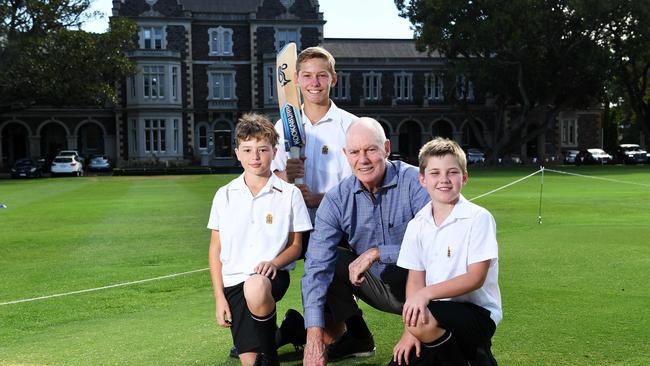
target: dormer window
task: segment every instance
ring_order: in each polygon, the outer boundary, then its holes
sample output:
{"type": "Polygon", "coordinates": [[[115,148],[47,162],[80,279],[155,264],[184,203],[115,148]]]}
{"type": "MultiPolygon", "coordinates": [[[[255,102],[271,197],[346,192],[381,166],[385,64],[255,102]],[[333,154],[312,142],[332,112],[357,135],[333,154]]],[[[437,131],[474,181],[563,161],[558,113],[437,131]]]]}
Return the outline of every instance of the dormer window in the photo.
{"type": "Polygon", "coordinates": [[[208,30],[209,36],[209,44],[210,50],[209,54],[212,56],[232,56],[233,54],[232,47],[233,49],[233,42],[232,38],[233,34],[233,29],[225,28],[221,27],[215,28],[211,28],[208,30]]]}
{"type": "Polygon", "coordinates": [[[140,48],[147,49],[164,49],[165,47],[164,27],[160,26],[142,26],[140,33],[140,48]]]}

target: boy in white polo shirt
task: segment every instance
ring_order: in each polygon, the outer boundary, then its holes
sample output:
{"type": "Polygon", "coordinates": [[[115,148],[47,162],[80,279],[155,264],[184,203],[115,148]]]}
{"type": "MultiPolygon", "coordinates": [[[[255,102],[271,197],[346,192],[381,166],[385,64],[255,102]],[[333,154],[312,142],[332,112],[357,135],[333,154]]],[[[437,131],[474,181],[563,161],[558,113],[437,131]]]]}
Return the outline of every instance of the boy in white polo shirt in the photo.
{"type": "Polygon", "coordinates": [[[496,224],[491,214],[485,209],[466,200],[461,194],[462,187],[468,180],[466,156],[458,144],[448,139],[436,138],[423,146],[419,153],[420,182],[430,195],[432,201],[419,212],[409,223],[405,233],[397,265],[409,270],[402,316],[408,333],[394,349],[393,363],[401,364],[416,352],[429,363],[433,362],[437,365],[497,364],[489,350],[491,339],[502,316],[500,291],[498,285],[498,248],[496,238],[496,224]]]}
{"type": "Polygon", "coordinates": [[[220,326],[230,328],[242,365],[278,365],[275,341],[276,323],[276,302],[282,298],[289,285],[289,270],[296,266],[294,262],[301,252],[301,233],[312,229],[309,214],[299,189],[272,174],[270,167],[275,154],[278,137],[273,125],[266,117],[255,114],[246,114],[240,119],[235,131],[237,141],[236,154],[244,169],[243,174],[218,190],[213,201],[208,226],[212,231],[209,254],[210,269],[216,303],[216,319],[220,326]]]}

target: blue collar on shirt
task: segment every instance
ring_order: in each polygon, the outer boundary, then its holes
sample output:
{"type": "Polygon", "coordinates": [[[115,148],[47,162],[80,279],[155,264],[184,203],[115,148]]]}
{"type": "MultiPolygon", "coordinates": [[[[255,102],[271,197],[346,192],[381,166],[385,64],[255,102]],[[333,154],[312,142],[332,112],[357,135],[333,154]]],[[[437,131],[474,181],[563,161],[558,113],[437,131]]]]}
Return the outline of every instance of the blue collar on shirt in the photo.
{"type": "MultiPolygon", "coordinates": [[[[396,186],[398,182],[398,170],[397,163],[386,159],[386,169],[384,177],[382,186],[379,188],[383,189],[391,187],[396,186]]],[[[367,190],[359,180],[355,176],[354,189],[354,193],[356,194],[367,190]]]]}

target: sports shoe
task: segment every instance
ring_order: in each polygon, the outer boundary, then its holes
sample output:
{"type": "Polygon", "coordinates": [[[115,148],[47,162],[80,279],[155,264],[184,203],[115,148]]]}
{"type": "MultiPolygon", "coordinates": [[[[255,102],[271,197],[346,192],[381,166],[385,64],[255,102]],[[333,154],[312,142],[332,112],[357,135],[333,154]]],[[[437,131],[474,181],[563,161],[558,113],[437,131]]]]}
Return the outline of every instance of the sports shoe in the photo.
{"type": "Polygon", "coordinates": [[[330,345],[327,348],[328,359],[332,361],[353,357],[368,357],[374,355],[376,349],[373,337],[372,335],[366,338],[361,339],[353,337],[347,330],[340,338],[330,345]]]}
{"type": "Polygon", "coordinates": [[[230,348],[229,356],[232,358],[238,359],[239,357],[238,352],[236,346],[233,345],[231,349],[230,348]]]}
{"type": "Polygon", "coordinates": [[[276,334],[276,344],[278,348],[290,343],[293,345],[296,350],[303,348],[306,342],[306,331],[304,327],[304,320],[302,315],[297,311],[293,309],[289,309],[285,314],[284,318],[276,334]]]}
{"type": "Polygon", "coordinates": [[[254,362],[253,366],[278,366],[280,365],[277,359],[274,359],[270,357],[264,353],[258,353],[256,356],[255,362],[254,362]]]}

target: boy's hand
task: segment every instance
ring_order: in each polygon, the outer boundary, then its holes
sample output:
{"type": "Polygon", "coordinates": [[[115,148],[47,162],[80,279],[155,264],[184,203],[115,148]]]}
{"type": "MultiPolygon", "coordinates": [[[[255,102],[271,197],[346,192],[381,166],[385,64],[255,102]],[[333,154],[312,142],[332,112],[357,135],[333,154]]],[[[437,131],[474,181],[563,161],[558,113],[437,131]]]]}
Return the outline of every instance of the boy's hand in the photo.
{"type": "Polygon", "coordinates": [[[394,346],[393,353],[393,361],[397,363],[398,365],[402,365],[402,359],[405,363],[407,366],[409,363],[409,357],[411,349],[415,346],[416,352],[416,356],[420,358],[421,352],[421,342],[405,329],[403,334],[399,342],[394,346]]]}
{"type": "Polygon", "coordinates": [[[287,164],[285,170],[288,180],[288,182],[293,183],[297,177],[304,177],[304,160],[307,158],[303,156],[297,159],[288,159],[287,164]]]}
{"type": "Polygon", "coordinates": [[[223,327],[231,327],[231,322],[232,318],[228,303],[225,298],[216,301],[216,318],[219,325],[223,327]]]}
{"type": "Polygon", "coordinates": [[[254,268],[255,273],[262,275],[271,279],[274,279],[277,273],[278,268],[275,264],[269,261],[262,261],[256,266],[254,268]]]}
{"type": "Polygon", "coordinates": [[[409,297],[405,302],[402,315],[404,324],[411,327],[415,327],[419,321],[423,324],[427,324],[429,321],[429,315],[430,313],[427,307],[430,301],[430,300],[426,292],[426,288],[422,288],[409,297]]]}

